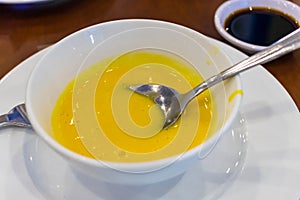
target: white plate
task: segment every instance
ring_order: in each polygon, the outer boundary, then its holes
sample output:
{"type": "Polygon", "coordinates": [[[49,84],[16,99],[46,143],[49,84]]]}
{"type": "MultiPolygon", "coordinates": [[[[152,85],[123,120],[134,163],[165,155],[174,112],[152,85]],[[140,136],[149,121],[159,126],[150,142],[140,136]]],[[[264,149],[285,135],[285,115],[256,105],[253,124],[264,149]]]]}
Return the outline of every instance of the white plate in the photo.
{"type": "Polygon", "coordinates": [[[57,1],[55,0],[0,0],[0,3],[7,4],[26,4],[39,3],[48,2],[57,1]]]}
{"type": "MultiPolygon", "coordinates": [[[[235,200],[296,199],[300,199],[300,116],[297,108],[290,96],[280,84],[262,66],[241,74],[245,94],[240,117],[235,124],[231,132],[225,135],[208,157],[201,161],[181,177],[159,184],[142,187],[133,187],[107,184],[84,178],[70,169],[65,161],[49,148],[31,130],[12,128],[0,130],[0,200],[21,199],[84,199],[88,200],[105,199],[115,200],[124,199],[142,200],[158,199],[162,200],[191,199],[217,199],[221,194],[221,199],[235,200]]],[[[7,112],[12,106],[24,101],[26,82],[33,67],[47,49],[26,60],[4,77],[0,83],[0,112],[7,112]]],[[[215,41],[228,55],[235,62],[246,57],[242,53],[219,42],[215,41]]]]}

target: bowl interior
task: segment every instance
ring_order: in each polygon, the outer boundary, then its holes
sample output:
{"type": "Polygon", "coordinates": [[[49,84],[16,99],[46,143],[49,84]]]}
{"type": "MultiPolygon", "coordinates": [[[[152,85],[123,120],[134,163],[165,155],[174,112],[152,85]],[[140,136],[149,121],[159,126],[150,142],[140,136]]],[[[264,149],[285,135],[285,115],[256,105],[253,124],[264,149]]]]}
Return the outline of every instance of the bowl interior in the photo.
{"type": "MultiPolygon", "coordinates": [[[[231,64],[229,60],[217,46],[211,44],[206,37],[196,32],[180,26],[163,22],[147,20],[136,20],[128,21],[124,20],[96,25],[80,31],[69,36],[50,48],[48,52],[37,65],[33,71],[28,84],[26,98],[26,107],[28,111],[29,117],[35,130],[47,143],[64,156],[82,160],[81,156],[66,149],[57,143],[52,137],[51,117],[54,107],[59,96],[69,82],[76,76],[78,72],[88,67],[92,64],[104,58],[122,54],[129,51],[142,48],[148,48],[161,49],[169,51],[184,58],[194,66],[204,78],[208,78],[227,67],[231,64]]],[[[239,77],[235,77],[210,89],[216,102],[216,117],[213,119],[214,123],[209,133],[210,140],[205,143],[208,149],[213,146],[217,139],[230,125],[235,115],[237,114],[240,102],[240,94],[233,98],[232,97],[236,92],[241,90],[239,77]]],[[[93,159],[84,159],[84,162],[94,163],[93,159]]]]}

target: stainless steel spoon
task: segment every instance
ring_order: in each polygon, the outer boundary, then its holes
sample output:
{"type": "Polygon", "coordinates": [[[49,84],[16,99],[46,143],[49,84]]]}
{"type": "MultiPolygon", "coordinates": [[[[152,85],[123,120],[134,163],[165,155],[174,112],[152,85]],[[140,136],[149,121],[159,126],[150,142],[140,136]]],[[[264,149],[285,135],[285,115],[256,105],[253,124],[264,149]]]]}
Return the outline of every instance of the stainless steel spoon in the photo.
{"type": "Polygon", "coordinates": [[[12,126],[19,127],[31,128],[31,124],[27,116],[26,108],[24,103],[22,104],[20,104],[11,109],[8,113],[0,116],[0,128],[8,127],[12,126]]]}
{"type": "Polygon", "coordinates": [[[234,76],[241,72],[242,72],[260,64],[268,62],[299,48],[300,48],[300,28],[299,28],[269,47],[262,51],[253,55],[212,77],[206,80],[187,93],[183,94],[178,93],[175,89],[163,85],[155,84],[146,84],[130,86],[130,89],[138,93],[146,96],[153,100],[160,108],[163,112],[165,119],[163,129],[166,129],[176,122],[179,118],[190,101],[201,93],[205,90],[211,87],[224,80],[234,76]]]}

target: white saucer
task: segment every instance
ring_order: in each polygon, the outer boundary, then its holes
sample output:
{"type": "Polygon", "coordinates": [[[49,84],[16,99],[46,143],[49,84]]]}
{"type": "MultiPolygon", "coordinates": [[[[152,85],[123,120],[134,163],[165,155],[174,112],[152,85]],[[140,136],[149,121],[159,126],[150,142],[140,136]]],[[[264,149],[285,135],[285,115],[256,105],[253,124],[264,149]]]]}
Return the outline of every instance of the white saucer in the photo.
{"type": "MultiPolygon", "coordinates": [[[[51,199],[84,199],[89,200],[104,199],[115,200],[119,199],[148,200],[157,199],[161,200],[198,199],[215,199],[221,196],[221,199],[235,200],[272,199],[300,199],[300,134],[300,117],[298,109],[289,95],[279,83],[263,67],[258,67],[241,75],[245,94],[240,117],[234,126],[231,132],[225,135],[208,157],[202,160],[184,175],[164,183],[141,187],[134,187],[113,185],[84,178],[70,169],[65,161],[49,148],[30,130],[13,128],[0,130],[0,199],[6,200],[15,199],[28,199],[32,200],[51,199]]],[[[24,101],[25,90],[28,77],[34,65],[47,50],[45,50],[27,59],[0,81],[0,112],[6,112],[14,105],[24,101]]],[[[235,63],[246,56],[242,53],[222,43],[215,41],[235,63]]]]}

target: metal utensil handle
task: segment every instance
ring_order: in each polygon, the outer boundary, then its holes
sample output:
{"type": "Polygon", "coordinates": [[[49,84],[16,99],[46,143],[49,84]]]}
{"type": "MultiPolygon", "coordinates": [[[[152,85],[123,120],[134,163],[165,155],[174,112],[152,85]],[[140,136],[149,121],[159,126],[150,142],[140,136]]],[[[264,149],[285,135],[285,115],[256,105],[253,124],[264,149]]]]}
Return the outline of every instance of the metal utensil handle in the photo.
{"type": "Polygon", "coordinates": [[[255,54],[240,62],[227,69],[216,75],[208,79],[203,83],[194,88],[194,94],[196,95],[200,94],[203,90],[208,88],[224,80],[234,76],[240,73],[253,67],[273,60],[277,58],[293,51],[300,48],[300,28],[294,31],[277,42],[268,48],[255,54]]]}
{"type": "Polygon", "coordinates": [[[19,104],[12,109],[6,114],[0,115],[0,129],[3,128],[13,126],[30,128],[31,126],[31,124],[28,118],[27,119],[27,114],[25,106],[25,104],[19,104]]]}

